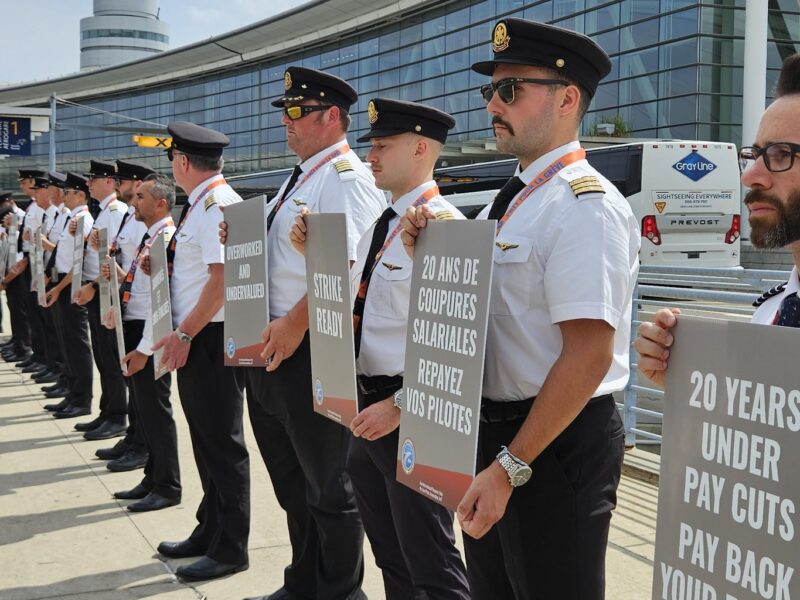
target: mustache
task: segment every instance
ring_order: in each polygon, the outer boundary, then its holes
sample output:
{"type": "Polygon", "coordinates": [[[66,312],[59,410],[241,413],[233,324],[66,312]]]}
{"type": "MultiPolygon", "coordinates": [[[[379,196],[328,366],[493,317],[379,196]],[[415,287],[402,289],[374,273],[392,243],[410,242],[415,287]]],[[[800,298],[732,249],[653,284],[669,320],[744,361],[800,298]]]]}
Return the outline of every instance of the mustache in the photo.
{"type": "Polygon", "coordinates": [[[744,199],[744,203],[746,206],[752,203],[757,202],[764,203],[779,209],[783,206],[778,197],[773,194],[771,194],[759,189],[754,189],[747,192],[744,199]]]}
{"type": "Polygon", "coordinates": [[[491,121],[492,126],[498,124],[508,129],[509,133],[514,136],[514,131],[512,126],[503,120],[498,116],[494,115],[491,121]]]}

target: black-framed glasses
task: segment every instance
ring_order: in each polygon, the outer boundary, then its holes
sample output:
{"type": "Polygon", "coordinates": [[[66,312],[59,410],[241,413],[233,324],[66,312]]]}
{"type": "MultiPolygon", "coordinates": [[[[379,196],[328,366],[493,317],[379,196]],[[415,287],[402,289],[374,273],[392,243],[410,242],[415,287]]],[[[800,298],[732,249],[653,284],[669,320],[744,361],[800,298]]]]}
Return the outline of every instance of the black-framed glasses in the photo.
{"type": "Polygon", "coordinates": [[[744,171],[752,165],[759,157],[763,158],[766,169],[771,172],[782,172],[791,169],[794,164],[795,157],[800,151],[800,144],[785,142],[775,142],[762,147],[756,146],[742,147],[739,151],[739,163],[741,171],[744,171]]]}
{"type": "Polygon", "coordinates": [[[495,92],[505,104],[512,104],[515,98],[515,91],[520,83],[528,83],[542,85],[561,85],[565,86],[570,85],[567,81],[559,79],[531,78],[506,78],[487,84],[482,85],[479,91],[487,104],[491,101],[495,92]]]}
{"type": "Polygon", "coordinates": [[[308,105],[302,106],[297,105],[293,106],[283,106],[283,114],[291,120],[297,120],[302,118],[312,112],[328,110],[333,105],[308,105]]]}

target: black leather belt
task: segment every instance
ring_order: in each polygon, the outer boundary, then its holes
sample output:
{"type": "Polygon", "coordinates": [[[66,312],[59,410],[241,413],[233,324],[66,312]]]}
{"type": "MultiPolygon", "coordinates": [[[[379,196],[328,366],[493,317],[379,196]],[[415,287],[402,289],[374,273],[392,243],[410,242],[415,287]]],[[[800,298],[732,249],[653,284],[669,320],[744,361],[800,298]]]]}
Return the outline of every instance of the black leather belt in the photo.
{"type": "MultiPolygon", "coordinates": [[[[481,402],[480,421],[487,423],[494,423],[511,422],[519,420],[525,420],[536,397],[516,401],[498,401],[482,398],[481,402]]],[[[586,406],[602,401],[610,399],[613,401],[613,396],[610,394],[600,396],[591,398],[586,406]]]]}
{"type": "Polygon", "coordinates": [[[357,380],[359,391],[363,394],[368,395],[391,390],[390,394],[402,387],[403,379],[402,375],[390,376],[370,376],[358,375],[357,380]]]}

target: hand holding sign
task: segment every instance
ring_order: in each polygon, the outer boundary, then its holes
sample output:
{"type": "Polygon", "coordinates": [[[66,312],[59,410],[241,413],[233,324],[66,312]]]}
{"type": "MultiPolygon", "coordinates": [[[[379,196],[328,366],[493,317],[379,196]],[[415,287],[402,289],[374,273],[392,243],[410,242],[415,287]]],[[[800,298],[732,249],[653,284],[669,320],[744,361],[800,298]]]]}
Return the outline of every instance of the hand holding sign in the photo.
{"type": "Polygon", "coordinates": [[[355,437],[361,437],[369,441],[373,441],[382,437],[390,433],[399,427],[401,411],[394,404],[394,398],[390,397],[379,402],[372,404],[357,414],[351,422],[350,427],[351,431],[355,437]]]}
{"type": "Polygon", "coordinates": [[[295,217],[295,221],[290,231],[289,237],[292,244],[297,251],[305,256],[305,244],[307,228],[304,217],[310,213],[307,207],[302,207],[299,215],[295,217]]]}
{"type": "Polygon", "coordinates": [[[654,323],[642,323],[639,328],[639,336],[634,342],[634,348],[639,354],[638,369],[651,381],[663,389],[669,357],[669,350],[674,340],[670,331],[677,323],[676,316],[680,314],[680,309],[661,309],[656,313],[654,323]]]}
{"type": "Polygon", "coordinates": [[[417,207],[410,206],[401,220],[401,224],[402,230],[401,235],[401,239],[408,255],[413,259],[416,239],[420,231],[426,227],[428,220],[436,220],[434,212],[425,204],[417,207]]]}

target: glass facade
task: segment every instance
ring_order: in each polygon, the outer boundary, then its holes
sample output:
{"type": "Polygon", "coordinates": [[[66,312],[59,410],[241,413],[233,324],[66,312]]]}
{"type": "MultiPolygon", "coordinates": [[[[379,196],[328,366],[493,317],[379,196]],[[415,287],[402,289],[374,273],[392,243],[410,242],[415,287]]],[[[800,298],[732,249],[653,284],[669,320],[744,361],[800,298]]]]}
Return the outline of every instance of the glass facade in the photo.
{"type": "MultiPolygon", "coordinates": [[[[288,65],[300,65],[327,70],[349,81],[361,95],[352,112],[351,145],[369,127],[366,112],[368,99],[377,95],[429,103],[452,114],[457,119],[445,154],[449,164],[488,159],[483,145],[492,139],[488,116],[477,88],[487,79],[470,71],[471,63],[491,58],[490,37],[493,24],[500,17],[515,16],[552,23],[589,34],[611,55],[613,70],[599,88],[583,125],[582,136],[591,135],[596,125],[611,120],[630,137],[692,138],[740,143],[741,127],[745,0],[690,1],[686,0],[464,0],[443,6],[438,2],[424,3],[418,12],[397,22],[274,59],[267,58],[219,73],[104,97],[92,96],[74,100],[84,105],[126,117],[165,124],[173,120],[189,120],[227,133],[233,142],[226,152],[226,173],[232,175],[287,168],[297,161],[286,145],[279,111],[268,103],[283,93],[283,72],[288,65]]],[[[119,116],[59,104],[57,140],[58,169],[85,170],[89,158],[141,158],[168,172],[167,158],[155,151],[134,146],[129,132],[118,131],[136,124],[119,116]]],[[[769,40],[768,91],[773,88],[783,57],[800,49],[800,4],[795,0],[772,0],[769,4],[769,40]]],[[[14,170],[22,165],[48,164],[48,134],[33,142],[33,157],[0,160],[0,187],[14,187],[14,170]]],[[[367,151],[363,144],[355,150],[363,155],[367,151]]]]}
{"type": "Polygon", "coordinates": [[[155,32],[124,29],[93,29],[81,32],[81,40],[100,38],[125,38],[142,39],[158,41],[167,44],[169,43],[169,36],[155,32]]]}

